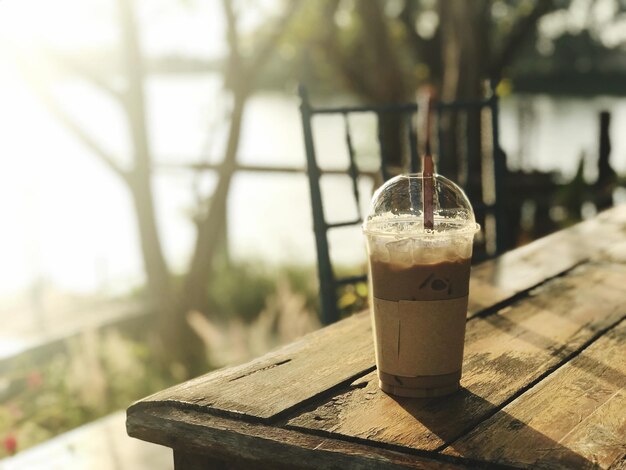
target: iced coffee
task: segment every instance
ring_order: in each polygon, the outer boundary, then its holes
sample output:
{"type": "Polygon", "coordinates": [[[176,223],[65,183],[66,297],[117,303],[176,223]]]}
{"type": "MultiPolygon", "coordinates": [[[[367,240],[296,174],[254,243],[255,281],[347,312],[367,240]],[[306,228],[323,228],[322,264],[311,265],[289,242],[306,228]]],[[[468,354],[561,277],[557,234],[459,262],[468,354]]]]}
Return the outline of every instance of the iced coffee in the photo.
{"type": "Polygon", "coordinates": [[[461,374],[473,237],[477,229],[470,203],[460,188],[450,181],[438,175],[434,176],[434,223],[432,228],[424,228],[422,199],[420,195],[423,187],[421,174],[398,176],[384,185],[374,196],[370,213],[364,227],[368,245],[370,273],[370,293],[376,357],[380,387],[387,393],[401,396],[422,397],[446,395],[458,390],[461,374]]]}

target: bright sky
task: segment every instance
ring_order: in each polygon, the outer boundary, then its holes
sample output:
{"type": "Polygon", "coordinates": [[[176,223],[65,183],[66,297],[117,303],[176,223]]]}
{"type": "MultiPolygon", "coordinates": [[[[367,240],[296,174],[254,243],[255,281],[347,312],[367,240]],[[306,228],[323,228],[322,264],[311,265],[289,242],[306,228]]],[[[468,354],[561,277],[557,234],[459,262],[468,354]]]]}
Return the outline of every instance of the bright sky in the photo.
{"type": "MultiPolygon", "coordinates": [[[[3,35],[20,43],[34,45],[41,43],[51,47],[69,50],[86,47],[114,46],[118,38],[118,30],[116,22],[116,0],[91,0],[87,2],[83,0],[3,0],[0,6],[0,29],[3,35]]],[[[142,29],[142,42],[147,53],[167,52],[177,50],[184,50],[191,54],[208,55],[215,55],[221,52],[222,23],[214,12],[214,2],[200,2],[192,8],[180,1],[152,0],[148,2],[141,2],[137,11],[142,29]]]]}
{"type": "MultiPolygon", "coordinates": [[[[85,155],[85,150],[46,110],[24,82],[6,48],[14,43],[24,50],[36,49],[39,45],[62,50],[116,47],[118,36],[115,0],[0,0],[0,128],[4,129],[0,138],[0,224],[0,296],[27,285],[40,275],[51,277],[56,284],[75,290],[93,290],[98,284],[98,269],[111,272],[100,274],[112,277],[141,271],[136,243],[132,234],[101,224],[112,217],[98,217],[104,212],[115,210],[122,227],[133,227],[131,207],[126,193],[117,180],[92,157],[85,155]],[[128,260],[113,267],[105,265],[114,250],[116,259],[128,260]]],[[[144,50],[151,55],[178,52],[201,56],[216,56],[222,52],[224,34],[218,1],[200,2],[173,0],[137,1],[144,50]]],[[[74,86],[71,99],[62,104],[71,111],[82,112],[81,124],[98,140],[106,139],[105,145],[114,153],[124,153],[127,142],[123,116],[108,98],[74,86]],[[83,115],[91,109],[98,109],[97,117],[83,115]]]]}
{"type": "MultiPolygon", "coordinates": [[[[10,38],[24,46],[30,45],[45,44],[49,47],[69,50],[92,47],[115,46],[118,37],[117,18],[118,0],[0,0],[0,37],[10,38]]],[[[135,0],[134,4],[140,27],[142,45],[145,53],[149,55],[176,53],[209,57],[221,56],[225,51],[223,14],[220,0],[135,0]]],[[[240,31],[245,32],[256,27],[262,19],[273,13],[277,5],[277,0],[250,0],[237,3],[240,13],[240,31]]]]}
{"type": "MultiPolygon", "coordinates": [[[[118,0],[0,0],[0,129],[4,130],[0,135],[0,227],[0,296],[24,287],[41,275],[53,279],[55,284],[65,289],[89,291],[98,287],[102,277],[124,280],[124,276],[142,271],[134,229],[132,207],[125,188],[49,113],[24,81],[11,57],[11,50],[31,51],[43,46],[64,51],[117,48],[119,34],[117,19],[118,0]],[[110,226],[112,220],[119,224],[118,228],[110,226]]],[[[150,56],[180,53],[190,56],[220,57],[225,49],[223,17],[220,0],[134,0],[143,52],[150,56]]],[[[60,94],[63,107],[75,116],[92,137],[115,155],[128,154],[128,140],[124,116],[113,101],[82,83],[72,83],[70,94],[60,94]]],[[[150,103],[151,118],[179,112],[188,119],[167,123],[167,136],[176,135],[176,141],[163,144],[161,135],[152,136],[156,148],[175,147],[175,151],[190,155],[196,154],[201,145],[195,135],[185,136],[195,109],[177,110],[181,94],[172,91],[159,93],[160,102],[150,103]],[[179,121],[186,129],[173,128],[179,121]]],[[[241,15],[240,28],[245,31],[255,27],[277,4],[275,0],[244,1],[237,4],[247,13],[241,15]]],[[[194,88],[197,104],[211,99],[211,86],[205,81],[202,92],[194,88]]],[[[175,252],[175,258],[184,258],[186,246],[175,252]]],[[[204,121],[196,123],[201,135],[206,134],[204,121]]],[[[180,211],[182,207],[170,208],[166,202],[159,204],[171,212],[180,211]]],[[[190,185],[185,182],[186,194],[190,185]]]]}

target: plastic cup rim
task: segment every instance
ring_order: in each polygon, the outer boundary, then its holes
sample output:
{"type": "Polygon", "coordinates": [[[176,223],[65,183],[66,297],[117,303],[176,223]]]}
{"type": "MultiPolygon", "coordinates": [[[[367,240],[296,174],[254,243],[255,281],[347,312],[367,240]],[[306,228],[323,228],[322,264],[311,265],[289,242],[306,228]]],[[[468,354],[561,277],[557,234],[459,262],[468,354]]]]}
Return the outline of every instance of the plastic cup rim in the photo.
{"type": "MultiPolygon", "coordinates": [[[[407,231],[400,232],[387,230],[377,230],[366,226],[368,225],[366,221],[362,226],[363,234],[370,235],[393,236],[399,238],[442,238],[452,236],[472,235],[473,236],[481,229],[480,224],[475,222],[466,224],[462,228],[443,231],[427,231],[423,230],[407,231]]],[[[410,218],[399,218],[389,222],[390,224],[406,222],[414,222],[416,218],[410,218]]]]}

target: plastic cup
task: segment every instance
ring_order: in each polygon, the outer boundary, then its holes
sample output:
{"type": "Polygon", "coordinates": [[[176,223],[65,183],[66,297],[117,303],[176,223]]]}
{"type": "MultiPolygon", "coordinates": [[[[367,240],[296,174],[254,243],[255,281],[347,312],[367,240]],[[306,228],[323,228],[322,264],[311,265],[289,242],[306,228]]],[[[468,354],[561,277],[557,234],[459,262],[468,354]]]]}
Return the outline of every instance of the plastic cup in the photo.
{"type": "Polygon", "coordinates": [[[369,265],[370,295],[376,358],[380,388],[390,394],[408,397],[430,397],[450,394],[458,389],[461,376],[473,238],[479,227],[476,223],[471,205],[461,188],[443,176],[433,175],[433,201],[434,229],[424,229],[422,174],[398,175],[384,184],[374,194],[367,219],[363,226],[367,242],[369,265]]]}

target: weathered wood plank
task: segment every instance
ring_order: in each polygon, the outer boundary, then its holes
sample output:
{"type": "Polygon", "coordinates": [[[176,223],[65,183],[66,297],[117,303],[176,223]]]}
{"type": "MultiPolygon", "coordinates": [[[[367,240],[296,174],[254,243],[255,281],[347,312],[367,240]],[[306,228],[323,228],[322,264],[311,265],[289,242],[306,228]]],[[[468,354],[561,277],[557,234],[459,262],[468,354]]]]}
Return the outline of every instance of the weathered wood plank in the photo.
{"type": "Polygon", "coordinates": [[[435,399],[420,400],[396,398],[379,391],[375,373],[370,373],[317,407],[290,420],[286,426],[293,429],[304,429],[347,439],[433,451],[457,439],[512,399],[526,387],[539,380],[606,329],[616,323],[625,315],[626,293],[624,286],[626,266],[606,264],[587,264],[577,268],[564,277],[556,278],[537,290],[533,295],[493,315],[468,322],[462,391],[452,396],[435,399]]]}
{"type": "Polygon", "coordinates": [[[621,459],[617,461],[611,466],[609,470],[625,470],[626,468],[626,456],[625,456],[621,459]]]}
{"type": "MultiPolygon", "coordinates": [[[[334,388],[366,373],[374,367],[374,359],[370,320],[368,314],[360,314],[305,337],[299,341],[242,366],[216,371],[158,393],[141,401],[142,406],[151,406],[164,402],[177,402],[183,407],[191,406],[220,414],[240,415],[264,421],[278,418],[334,388]]],[[[626,206],[607,211],[597,218],[583,223],[538,241],[474,268],[472,276],[473,289],[470,293],[470,317],[540,283],[547,278],[558,275],[590,256],[597,255],[614,239],[623,238],[626,231],[626,206]],[[591,246],[586,240],[597,240],[591,246]]]]}
{"type": "Polygon", "coordinates": [[[219,370],[159,392],[134,404],[131,408],[139,406],[151,406],[162,403],[179,403],[183,406],[193,406],[197,408],[208,408],[232,415],[248,415],[262,420],[274,417],[300,403],[355,377],[374,366],[374,354],[371,342],[371,325],[367,313],[362,313],[306,336],[298,341],[242,366],[219,370]]]}
{"type": "Polygon", "coordinates": [[[592,219],[534,241],[527,245],[504,254],[495,259],[484,262],[472,269],[472,276],[470,284],[470,295],[468,308],[469,316],[488,308],[564,272],[589,259],[596,257],[605,250],[623,241],[626,233],[626,205],[622,205],[606,211],[592,219]]]}
{"type": "Polygon", "coordinates": [[[626,453],[626,321],[616,327],[554,373],[447,448],[445,453],[505,464],[512,464],[535,468],[547,467],[552,468],[608,468],[626,453]]]}
{"type": "Polygon", "coordinates": [[[228,462],[226,469],[254,468],[265,469],[350,469],[373,470],[426,469],[436,470],[469,468],[453,458],[447,461],[435,460],[426,456],[410,455],[391,450],[371,448],[367,446],[293,431],[257,423],[251,423],[211,415],[200,411],[180,409],[172,406],[164,405],[154,408],[129,410],[127,425],[128,434],[133,437],[174,448],[178,456],[179,464],[183,469],[187,464],[192,468],[205,468],[210,463],[216,461],[228,462]]]}

